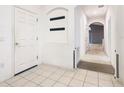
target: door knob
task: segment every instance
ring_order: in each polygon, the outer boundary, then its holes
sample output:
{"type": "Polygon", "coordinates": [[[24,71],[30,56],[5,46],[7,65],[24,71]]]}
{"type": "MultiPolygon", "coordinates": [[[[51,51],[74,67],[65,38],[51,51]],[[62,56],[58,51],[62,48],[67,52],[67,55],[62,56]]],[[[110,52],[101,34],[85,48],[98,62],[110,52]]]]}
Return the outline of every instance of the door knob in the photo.
{"type": "Polygon", "coordinates": [[[19,45],[20,44],[16,42],[15,45],[19,45]]]}

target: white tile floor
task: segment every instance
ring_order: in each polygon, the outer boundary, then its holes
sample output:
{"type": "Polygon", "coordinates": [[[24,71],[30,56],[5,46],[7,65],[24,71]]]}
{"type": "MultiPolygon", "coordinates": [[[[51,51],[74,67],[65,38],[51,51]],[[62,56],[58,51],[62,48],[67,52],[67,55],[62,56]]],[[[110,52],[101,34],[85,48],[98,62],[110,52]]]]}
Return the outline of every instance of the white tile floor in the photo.
{"type": "Polygon", "coordinates": [[[89,54],[88,53],[82,56],[81,56],[81,60],[83,60],[88,62],[92,62],[92,63],[107,64],[107,65],[111,65],[110,58],[107,55],[101,55],[101,54],[96,55],[97,53],[95,51],[98,51],[96,50],[94,51],[94,54],[89,54]],[[96,53],[96,54],[95,53],[96,53]]]}
{"type": "Polygon", "coordinates": [[[103,49],[103,46],[100,44],[91,44],[90,43],[89,48],[86,53],[86,54],[81,56],[81,60],[94,63],[105,64],[111,65],[110,59],[106,54],[103,49]]]}
{"type": "Polygon", "coordinates": [[[17,76],[10,78],[10,79],[0,83],[0,87],[122,87],[123,85],[118,82],[118,81],[114,79],[112,75],[98,72],[91,71],[87,70],[79,69],[70,70],[68,69],[62,68],[55,66],[43,64],[42,64],[38,66],[17,76]]]}

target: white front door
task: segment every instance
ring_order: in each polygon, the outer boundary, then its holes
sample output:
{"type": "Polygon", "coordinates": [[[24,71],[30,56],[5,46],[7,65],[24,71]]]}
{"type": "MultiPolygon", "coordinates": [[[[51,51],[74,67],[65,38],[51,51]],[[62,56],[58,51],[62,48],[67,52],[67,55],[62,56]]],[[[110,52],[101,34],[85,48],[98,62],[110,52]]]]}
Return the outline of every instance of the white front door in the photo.
{"type": "Polygon", "coordinates": [[[37,33],[37,23],[36,16],[32,13],[26,11],[18,8],[15,8],[15,74],[16,74],[31,67],[35,65],[37,65],[37,39],[36,41],[37,33]]]}

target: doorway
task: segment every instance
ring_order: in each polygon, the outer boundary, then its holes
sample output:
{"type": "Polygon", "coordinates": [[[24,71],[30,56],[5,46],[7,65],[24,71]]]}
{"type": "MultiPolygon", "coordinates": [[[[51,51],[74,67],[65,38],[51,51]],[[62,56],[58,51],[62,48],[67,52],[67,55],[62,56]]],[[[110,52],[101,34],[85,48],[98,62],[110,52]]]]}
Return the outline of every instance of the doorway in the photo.
{"type": "Polygon", "coordinates": [[[104,29],[104,25],[103,23],[98,21],[93,21],[95,22],[91,22],[88,26],[88,30],[87,28],[86,33],[85,37],[86,35],[85,41],[86,47],[85,51],[86,51],[84,55],[83,55],[81,59],[84,60],[88,61],[89,62],[101,64],[104,64],[111,65],[110,58],[108,54],[106,53],[105,44],[105,38],[104,34],[105,36],[104,29]]]}
{"type": "Polygon", "coordinates": [[[93,22],[95,23],[91,23],[89,26],[89,31],[88,32],[89,34],[88,38],[89,36],[88,48],[86,52],[86,54],[97,55],[105,55],[104,46],[104,25],[102,23],[98,22],[93,22]]]}
{"type": "Polygon", "coordinates": [[[111,64],[110,63],[109,59],[105,51],[104,36],[104,24],[103,24],[99,22],[94,22],[89,25],[88,33],[86,37],[88,37],[87,44],[88,44],[86,52],[83,58],[83,60],[80,60],[80,61],[77,66],[79,68],[81,68],[89,70],[101,72],[105,73],[114,74],[115,71],[114,70],[111,64]]]}

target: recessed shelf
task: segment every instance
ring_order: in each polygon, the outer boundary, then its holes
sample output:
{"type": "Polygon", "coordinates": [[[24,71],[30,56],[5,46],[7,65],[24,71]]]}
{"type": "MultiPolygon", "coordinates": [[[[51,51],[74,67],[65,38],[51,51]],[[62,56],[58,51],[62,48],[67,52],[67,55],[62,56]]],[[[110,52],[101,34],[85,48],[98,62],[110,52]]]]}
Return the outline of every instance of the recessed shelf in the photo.
{"type": "Polygon", "coordinates": [[[61,19],[65,19],[65,16],[60,16],[58,17],[50,18],[50,21],[60,20],[61,19]]]}
{"type": "Polygon", "coordinates": [[[63,27],[59,28],[50,28],[50,31],[64,31],[66,29],[63,27]]]}

